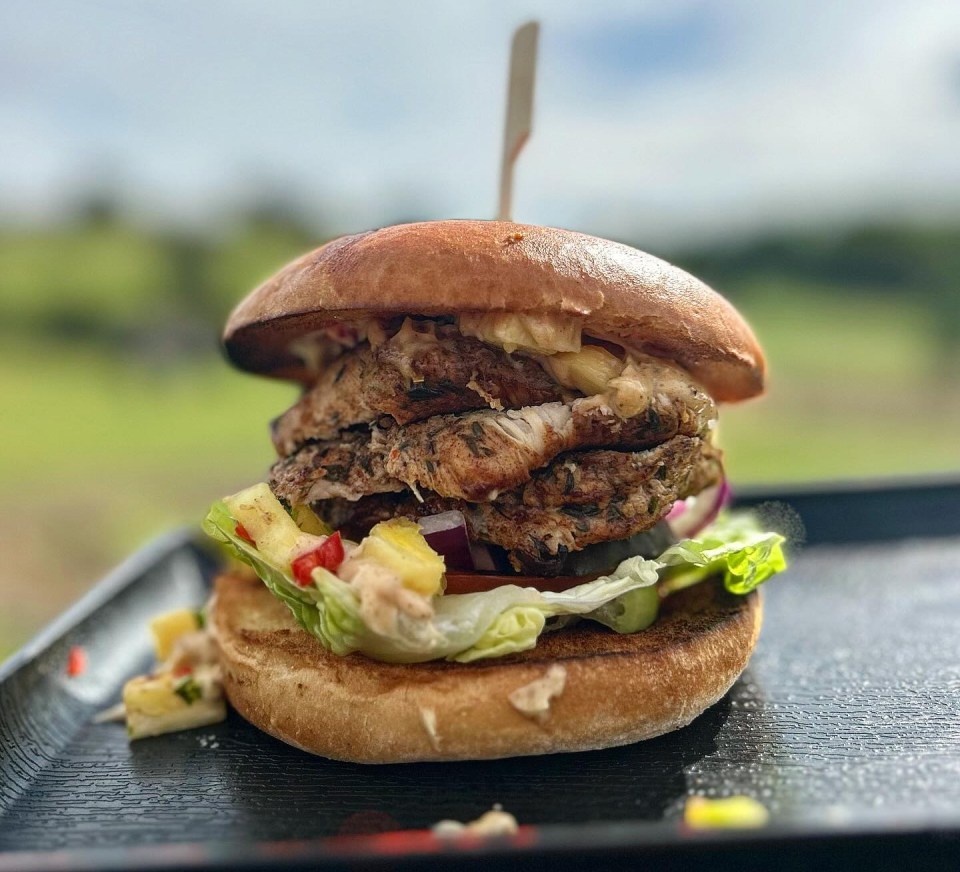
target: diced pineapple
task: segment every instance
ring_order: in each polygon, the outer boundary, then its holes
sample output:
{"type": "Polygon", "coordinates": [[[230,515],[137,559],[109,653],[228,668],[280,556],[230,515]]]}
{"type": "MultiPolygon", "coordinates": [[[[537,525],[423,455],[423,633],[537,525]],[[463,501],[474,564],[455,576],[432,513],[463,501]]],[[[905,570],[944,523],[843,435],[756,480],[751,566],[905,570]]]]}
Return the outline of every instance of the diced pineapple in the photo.
{"type": "Polygon", "coordinates": [[[604,393],[607,389],[610,381],[620,375],[624,367],[624,363],[609,351],[597,345],[584,345],[579,352],[563,352],[544,358],[542,362],[557,381],[564,386],[574,388],[589,396],[604,393]]]}
{"type": "Polygon", "coordinates": [[[430,547],[414,522],[404,518],[396,518],[376,524],[368,536],[362,541],[355,556],[369,559],[381,564],[396,573],[404,587],[428,597],[439,592],[445,568],[443,558],[430,547]]]}
{"type": "Polygon", "coordinates": [[[181,609],[161,615],[150,622],[150,627],[153,637],[157,661],[164,662],[170,655],[177,639],[189,633],[197,631],[201,628],[198,612],[187,609],[181,609]]]}
{"type": "Polygon", "coordinates": [[[269,560],[278,564],[289,563],[292,556],[308,547],[304,541],[309,536],[300,529],[271,491],[267,483],[260,483],[224,499],[225,504],[232,515],[253,539],[258,550],[269,560]]]}
{"type": "Polygon", "coordinates": [[[325,536],[330,535],[334,532],[332,528],[321,520],[308,506],[304,505],[293,506],[291,511],[291,515],[294,521],[303,532],[319,536],[325,536]]]}
{"type": "Polygon", "coordinates": [[[176,677],[169,672],[151,676],[139,676],[127,682],[123,691],[123,701],[126,713],[128,733],[131,739],[141,738],[213,724],[226,719],[226,706],[222,695],[218,693],[205,698],[199,685],[190,677],[176,677]]]}

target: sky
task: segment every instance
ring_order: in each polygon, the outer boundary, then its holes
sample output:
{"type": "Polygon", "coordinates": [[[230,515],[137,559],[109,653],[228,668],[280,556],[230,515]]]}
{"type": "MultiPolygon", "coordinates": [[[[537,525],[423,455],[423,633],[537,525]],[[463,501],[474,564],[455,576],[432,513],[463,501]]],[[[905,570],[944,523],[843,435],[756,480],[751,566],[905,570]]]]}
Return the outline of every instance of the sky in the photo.
{"type": "Polygon", "coordinates": [[[212,226],[270,191],[338,233],[414,218],[492,217],[496,207],[509,43],[513,28],[532,17],[542,23],[533,137],[517,163],[513,213],[518,220],[664,244],[746,236],[775,228],[903,218],[936,220],[960,214],[960,3],[947,0],[651,2],[515,0],[511,3],[249,0],[5,0],[0,6],[0,218],[15,222],[53,219],[98,185],[107,187],[134,213],[148,220],[212,226]]]}

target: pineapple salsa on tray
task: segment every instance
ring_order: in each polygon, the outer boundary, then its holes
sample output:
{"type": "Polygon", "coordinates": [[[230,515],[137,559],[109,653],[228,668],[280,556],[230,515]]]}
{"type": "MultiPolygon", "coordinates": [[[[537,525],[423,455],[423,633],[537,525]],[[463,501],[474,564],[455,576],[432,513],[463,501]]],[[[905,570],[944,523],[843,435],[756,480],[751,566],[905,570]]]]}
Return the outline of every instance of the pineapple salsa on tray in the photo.
{"type": "Polygon", "coordinates": [[[728,492],[716,437],[717,403],[745,399],[763,391],[764,357],[748,325],[726,300],[683,271],[638,250],[574,232],[498,221],[443,221],[398,226],[336,240],[289,265],[245,299],[230,316],[224,338],[228,355],[242,369],[303,383],[303,395],[272,427],[278,456],[267,480],[213,504],[203,528],[257,574],[237,565],[218,578],[207,618],[227,699],[251,723],[294,746],[335,759],[370,762],[488,758],[609,747],[658,735],[687,723],[724,694],[745,666],[759,633],[762,606],[755,588],[785,566],[781,535],[759,529],[753,518],[724,510],[728,492]]]}

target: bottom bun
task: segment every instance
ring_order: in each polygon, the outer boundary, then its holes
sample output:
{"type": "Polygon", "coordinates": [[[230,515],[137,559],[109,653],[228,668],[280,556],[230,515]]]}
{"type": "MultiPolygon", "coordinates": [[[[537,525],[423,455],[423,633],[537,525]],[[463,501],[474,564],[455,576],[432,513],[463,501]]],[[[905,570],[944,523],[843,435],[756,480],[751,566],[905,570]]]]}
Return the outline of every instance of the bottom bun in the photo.
{"type": "Polygon", "coordinates": [[[237,572],[218,577],[209,619],[221,651],[226,694],[239,713],[258,728],[298,748],[333,759],[364,763],[482,759],[598,749],[632,743],[681,728],[721,698],[745,668],[760,631],[762,608],[757,592],[744,597],[729,595],[718,581],[705,582],[667,597],[655,625],[637,634],[621,635],[587,622],[544,636],[532,651],[463,665],[441,661],[410,665],[387,664],[355,654],[343,658],[331,653],[296,623],[288,609],[256,577],[237,572]],[[512,693],[549,673],[554,681],[562,675],[563,691],[551,698],[548,711],[539,718],[522,713],[508,699],[512,693]]]}

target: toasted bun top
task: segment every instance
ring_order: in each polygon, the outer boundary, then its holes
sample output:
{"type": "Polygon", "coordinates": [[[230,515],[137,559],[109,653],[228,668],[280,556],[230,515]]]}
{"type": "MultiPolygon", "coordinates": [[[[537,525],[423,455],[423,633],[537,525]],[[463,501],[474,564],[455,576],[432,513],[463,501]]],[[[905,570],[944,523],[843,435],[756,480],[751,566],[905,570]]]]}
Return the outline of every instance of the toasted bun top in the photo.
{"type": "Polygon", "coordinates": [[[220,648],[225,687],[231,703],[251,724],[292,745],[334,759],[371,763],[493,758],[597,749],[627,744],[683,727],[720,698],[744,669],[759,634],[761,619],[760,595],[731,596],[718,581],[705,582],[667,597],[655,625],[637,634],[621,635],[587,622],[543,636],[534,649],[506,657],[460,665],[441,661],[409,665],[380,663],[358,654],[342,657],[332,654],[294,621],[288,609],[253,575],[231,574],[219,577],[209,612],[211,628],[220,648]],[[511,694],[548,674],[561,666],[565,683],[541,720],[521,712],[510,701],[511,694]]]}
{"type": "Polygon", "coordinates": [[[699,280],[660,259],[624,245],[571,231],[502,221],[450,220],[400,225],[337,239],[295,260],[251,293],[230,315],[223,338],[230,358],[241,368],[271,376],[309,381],[309,374],[302,360],[290,350],[291,342],[342,321],[403,315],[439,316],[471,312],[502,312],[567,315],[581,319],[584,331],[593,336],[625,341],[654,355],[674,360],[692,373],[719,402],[744,399],[762,392],[765,368],[763,354],[749,326],[730,303],[699,280]]]}

